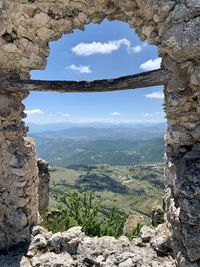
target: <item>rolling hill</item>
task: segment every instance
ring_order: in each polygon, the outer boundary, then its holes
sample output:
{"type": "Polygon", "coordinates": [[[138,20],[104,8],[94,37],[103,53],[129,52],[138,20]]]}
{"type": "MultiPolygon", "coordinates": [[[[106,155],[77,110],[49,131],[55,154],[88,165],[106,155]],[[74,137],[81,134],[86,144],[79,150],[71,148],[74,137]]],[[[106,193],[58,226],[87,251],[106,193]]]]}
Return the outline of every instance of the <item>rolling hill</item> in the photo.
{"type": "Polygon", "coordinates": [[[146,163],[161,162],[163,161],[164,149],[164,137],[163,139],[164,132],[163,128],[155,127],[147,127],[145,128],[107,128],[103,129],[91,128],[73,128],[57,131],[47,131],[35,134],[32,134],[32,138],[36,141],[37,153],[38,157],[41,157],[47,160],[52,166],[68,167],[72,165],[88,165],[86,166],[97,164],[122,165],[131,165],[146,162],[146,163]]]}

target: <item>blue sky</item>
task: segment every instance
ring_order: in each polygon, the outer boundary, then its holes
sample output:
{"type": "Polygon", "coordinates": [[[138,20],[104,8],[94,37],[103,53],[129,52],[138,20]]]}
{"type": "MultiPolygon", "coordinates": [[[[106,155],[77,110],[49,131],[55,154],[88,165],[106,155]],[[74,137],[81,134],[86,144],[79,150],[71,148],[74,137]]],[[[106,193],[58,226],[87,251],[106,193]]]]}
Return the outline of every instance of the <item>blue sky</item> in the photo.
{"type": "MultiPolygon", "coordinates": [[[[100,24],[90,24],[86,26],[85,31],[75,30],[73,34],[64,35],[60,40],[50,43],[50,53],[47,66],[44,71],[32,71],[31,75],[32,79],[53,80],[90,80],[123,76],[153,69],[159,67],[161,59],[157,56],[157,48],[146,43],[142,43],[132,29],[129,28],[128,24],[116,21],[112,22],[105,20],[100,24]]],[[[97,122],[120,123],[160,122],[164,121],[162,87],[151,87],[151,88],[123,91],[119,92],[93,93],[45,93],[37,92],[31,93],[25,101],[27,116],[26,121],[39,124],[70,122],[78,123],[97,122]]]]}

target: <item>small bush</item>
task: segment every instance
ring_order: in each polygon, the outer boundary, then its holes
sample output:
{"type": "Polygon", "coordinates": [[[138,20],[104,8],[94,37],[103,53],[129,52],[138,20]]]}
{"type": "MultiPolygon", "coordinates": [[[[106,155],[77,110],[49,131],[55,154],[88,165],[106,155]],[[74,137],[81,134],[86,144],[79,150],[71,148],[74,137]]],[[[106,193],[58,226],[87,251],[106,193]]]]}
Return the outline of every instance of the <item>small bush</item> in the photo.
{"type": "Polygon", "coordinates": [[[132,234],[128,234],[127,237],[131,240],[136,237],[138,237],[141,229],[145,224],[141,223],[138,223],[136,228],[133,229],[131,233],[132,234]]]}
{"type": "Polygon", "coordinates": [[[112,236],[117,237],[121,235],[123,231],[123,227],[127,216],[123,213],[117,210],[116,206],[113,206],[111,210],[104,210],[99,201],[95,200],[95,197],[93,193],[84,193],[74,192],[70,193],[67,192],[56,195],[57,206],[55,210],[47,213],[44,217],[44,227],[53,232],[63,231],[67,230],[71,227],[76,226],[82,226],[83,230],[87,235],[92,236],[103,236],[108,235],[112,236]]]}

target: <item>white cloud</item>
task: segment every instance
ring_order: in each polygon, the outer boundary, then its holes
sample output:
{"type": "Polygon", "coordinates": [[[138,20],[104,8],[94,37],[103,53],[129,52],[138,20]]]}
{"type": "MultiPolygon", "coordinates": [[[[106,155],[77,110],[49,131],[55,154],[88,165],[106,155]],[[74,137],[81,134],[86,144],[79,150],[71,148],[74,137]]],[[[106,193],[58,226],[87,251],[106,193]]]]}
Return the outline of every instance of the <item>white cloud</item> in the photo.
{"type": "MultiPolygon", "coordinates": [[[[71,116],[67,113],[60,113],[60,112],[55,115],[57,115],[63,117],[67,117],[71,116]]],[[[50,114],[48,115],[53,115],[51,114],[50,114]]]]}
{"type": "MultiPolygon", "coordinates": [[[[165,121],[163,112],[159,112],[152,113],[145,113],[138,115],[125,116],[125,117],[121,114],[112,116],[112,113],[108,114],[106,115],[108,116],[98,117],[94,116],[88,117],[79,117],[71,115],[71,113],[69,117],[66,113],[58,113],[52,114],[52,113],[39,116],[30,116],[24,120],[27,123],[41,124],[62,123],[75,123],[79,124],[90,123],[106,123],[121,124],[138,123],[142,123],[146,122],[148,123],[161,122],[165,121]],[[66,116],[61,116],[65,114],[66,114],[66,116]]],[[[115,114],[120,112],[113,112],[115,114]]]]}
{"type": "Polygon", "coordinates": [[[162,92],[152,92],[154,93],[146,94],[145,97],[149,98],[160,99],[164,99],[164,93],[162,92]]]}
{"type": "Polygon", "coordinates": [[[116,51],[123,45],[130,47],[130,41],[125,38],[124,39],[109,41],[104,43],[100,42],[85,43],[81,43],[72,48],[72,50],[76,55],[83,56],[89,56],[95,54],[110,54],[115,51],[116,51]]]}
{"type": "Polygon", "coordinates": [[[90,66],[86,66],[80,65],[78,66],[74,64],[71,65],[66,68],[69,69],[70,69],[74,71],[77,71],[82,74],[88,74],[92,72],[91,69],[91,67],[90,66]]]}
{"type": "Polygon", "coordinates": [[[140,53],[142,50],[142,46],[138,45],[134,47],[129,47],[128,50],[129,53],[140,53]]]}
{"type": "Polygon", "coordinates": [[[122,114],[118,112],[117,112],[112,112],[111,115],[114,116],[118,116],[122,114]]]}
{"type": "Polygon", "coordinates": [[[64,114],[61,116],[65,117],[69,117],[71,115],[67,114],[64,114]]]}
{"type": "Polygon", "coordinates": [[[148,117],[152,117],[154,115],[151,113],[144,113],[143,116],[148,117]]]}
{"type": "Polygon", "coordinates": [[[32,110],[27,110],[24,112],[28,115],[40,115],[45,113],[41,110],[39,109],[34,109],[32,110]]]}
{"type": "Polygon", "coordinates": [[[161,65],[162,58],[155,58],[157,59],[152,60],[154,59],[151,59],[140,65],[140,68],[146,71],[154,70],[155,69],[159,69],[161,65]]]}

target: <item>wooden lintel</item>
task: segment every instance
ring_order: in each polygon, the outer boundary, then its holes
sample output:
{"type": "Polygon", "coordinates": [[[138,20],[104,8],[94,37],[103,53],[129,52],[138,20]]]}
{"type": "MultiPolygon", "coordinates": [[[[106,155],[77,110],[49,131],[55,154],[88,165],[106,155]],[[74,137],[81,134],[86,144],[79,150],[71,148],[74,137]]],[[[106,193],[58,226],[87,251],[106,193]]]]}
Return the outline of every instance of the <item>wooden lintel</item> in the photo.
{"type": "Polygon", "coordinates": [[[113,91],[133,89],[147,87],[163,85],[167,83],[170,78],[170,73],[163,69],[159,69],[151,71],[145,72],[139,74],[131,75],[113,79],[108,79],[92,81],[56,81],[34,80],[7,79],[0,80],[0,92],[9,91],[9,92],[18,91],[39,91],[62,92],[100,92],[113,91]]]}

